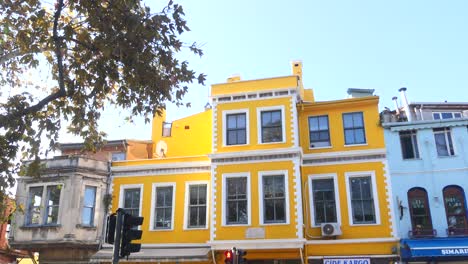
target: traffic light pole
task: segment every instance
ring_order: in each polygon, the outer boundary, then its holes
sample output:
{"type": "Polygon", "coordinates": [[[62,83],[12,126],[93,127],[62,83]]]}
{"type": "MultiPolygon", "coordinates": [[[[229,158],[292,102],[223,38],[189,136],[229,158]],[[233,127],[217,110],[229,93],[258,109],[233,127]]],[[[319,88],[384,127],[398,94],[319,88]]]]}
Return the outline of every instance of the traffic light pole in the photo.
{"type": "Polygon", "coordinates": [[[112,264],[118,264],[119,262],[119,253],[121,241],[121,234],[123,218],[124,212],[120,209],[118,210],[117,211],[117,217],[116,222],[115,237],[113,247],[113,255],[112,264]]]}

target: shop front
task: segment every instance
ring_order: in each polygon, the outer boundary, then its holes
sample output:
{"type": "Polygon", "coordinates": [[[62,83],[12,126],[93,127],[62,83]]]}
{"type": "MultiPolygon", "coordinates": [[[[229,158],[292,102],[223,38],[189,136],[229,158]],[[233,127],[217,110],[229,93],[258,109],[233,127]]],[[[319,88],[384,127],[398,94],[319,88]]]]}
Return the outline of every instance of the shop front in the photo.
{"type": "Polygon", "coordinates": [[[406,262],[438,262],[436,263],[447,262],[460,261],[468,263],[468,237],[455,237],[453,238],[443,238],[421,239],[401,239],[400,245],[401,261],[406,262]]]}

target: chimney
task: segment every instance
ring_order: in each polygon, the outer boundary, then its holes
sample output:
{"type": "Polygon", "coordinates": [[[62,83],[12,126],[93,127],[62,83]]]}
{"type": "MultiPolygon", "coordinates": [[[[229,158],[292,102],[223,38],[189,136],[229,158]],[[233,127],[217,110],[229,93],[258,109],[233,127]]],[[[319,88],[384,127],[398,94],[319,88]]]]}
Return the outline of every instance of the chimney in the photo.
{"type": "Polygon", "coordinates": [[[398,99],[395,95],[392,99],[394,102],[394,104],[396,111],[397,114],[400,114],[400,112],[397,99],[398,99]]]}
{"type": "Polygon", "coordinates": [[[299,76],[299,77],[302,81],[302,61],[298,60],[294,61],[292,61],[292,75],[294,75],[299,76]]]}
{"type": "Polygon", "coordinates": [[[412,122],[413,120],[412,114],[411,114],[408,101],[406,96],[406,92],[407,88],[405,87],[403,87],[399,89],[400,94],[402,99],[402,101],[406,116],[409,122],[412,122]]]}
{"type": "Polygon", "coordinates": [[[229,83],[236,82],[241,80],[240,74],[235,74],[231,75],[231,76],[227,78],[227,82],[229,83]]]}
{"type": "Polygon", "coordinates": [[[348,94],[348,98],[358,98],[362,97],[373,96],[373,94],[375,90],[373,89],[352,88],[351,88],[348,88],[347,93],[348,94]]]}

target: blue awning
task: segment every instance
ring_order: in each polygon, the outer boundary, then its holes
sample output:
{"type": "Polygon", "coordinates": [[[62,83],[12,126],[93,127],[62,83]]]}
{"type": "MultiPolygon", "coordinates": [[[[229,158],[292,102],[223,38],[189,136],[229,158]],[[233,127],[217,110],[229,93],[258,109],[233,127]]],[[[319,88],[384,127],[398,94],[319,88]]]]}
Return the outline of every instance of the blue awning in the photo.
{"type": "Polygon", "coordinates": [[[403,239],[400,241],[401,247],[401,256],[402,260],[410,261],[411,260],[444,259],[462,259],[460,258],[468,259],[468,237],[462,237],[460,238],[444,238],[422,239],[403,239]]]}

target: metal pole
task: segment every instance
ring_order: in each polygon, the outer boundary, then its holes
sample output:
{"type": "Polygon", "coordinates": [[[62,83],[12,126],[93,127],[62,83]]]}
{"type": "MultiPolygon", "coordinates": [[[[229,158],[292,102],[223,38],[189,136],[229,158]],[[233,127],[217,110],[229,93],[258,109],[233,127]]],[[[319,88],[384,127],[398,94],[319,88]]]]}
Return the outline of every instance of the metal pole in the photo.
{"type": "Polygon", "coordinates": [[[116,227],[115,232],[115,236],[113,248],[113,255],[112,264],[118,264],[119,262],[119,253],[121,241],[121,234],[123,215],[124,214],[122,209],[119,208],[117,211],[116,227]]]}

